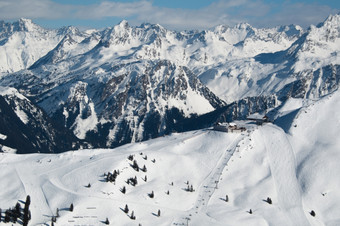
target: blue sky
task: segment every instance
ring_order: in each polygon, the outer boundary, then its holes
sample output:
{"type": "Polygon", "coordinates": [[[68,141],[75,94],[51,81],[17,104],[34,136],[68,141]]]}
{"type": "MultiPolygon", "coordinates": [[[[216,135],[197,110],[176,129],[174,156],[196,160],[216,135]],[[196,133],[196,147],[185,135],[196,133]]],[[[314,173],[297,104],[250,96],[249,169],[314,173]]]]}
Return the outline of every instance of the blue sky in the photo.
{"type": "Polygon", "coordinates": [[[256,27],[270,27],[280,25],[298,24],[306,28],[311,24],[315,25],[322,21],[330,14],[335,14],[340,12],[340,0],[288,0],[0,0],[0,20],[11,21],[21,18],[27,18],[31,19],[36,23],[44,27],[50,28],[54,28],[71,25],[79,27],[83,29],[88,28],[95,28],[99,29],[104,27],[113,26],[123,19],[128,20],[131,25],[139,25],[144,22],[157,23],[167,28],[179,30],[190,29],[205,29],[213,27],[220,24],[225,24],[231,26],[242,22],[246,22],[256,27]]]}

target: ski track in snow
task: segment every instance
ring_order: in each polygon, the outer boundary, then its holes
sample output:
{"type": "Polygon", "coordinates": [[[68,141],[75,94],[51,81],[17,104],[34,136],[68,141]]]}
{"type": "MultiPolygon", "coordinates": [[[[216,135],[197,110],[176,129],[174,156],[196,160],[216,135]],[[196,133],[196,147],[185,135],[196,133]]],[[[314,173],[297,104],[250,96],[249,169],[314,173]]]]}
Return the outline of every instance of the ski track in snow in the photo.
{"type": "Polygon", "coordinates": [[[33,211],[40,210],[36,213],[32,212],[32,216],[33,215],[40,216],[39,222],[45,222],[53,216],[53,213],[50,207],[47,199],[45,194],[43,190],[40,186],[36,186],[37,184],[41,184],[37,181],[42,178],[40,177],[36,177],[26,173],[24,172],[30,172],[29,170],[25,170],[25,168],[22,164],[20,171],[18,167],[15,167],[16,172],[20,180],[24,187],[26,194],[30,194],[31,200],[31,205],[35,206],[33,207],[35,208],[29,208],[33,211]],[[47,214],[44,210],[50,210],[47,214]]]}
{"type": "Polygon", "coordinates": [[[279,204],[286,216],[286,222],[282,222],[284,226],[294,225],[301,226],[310,225],[303,210],[300,189],[296,176],[296,166],[294,153],[285,133],[278,127],[269,124],[259,129],[261,135],[267,139],[263,139],[266,149],[270,162],[270,167],[276,190],[278,197],[279,204]]]}
{"type": "Polygon", "coordinates": [[[186,215],[177,216],[174,220],[171,225],[187,225],[187,220],[191,220],[195,214],[201,213],[206,214],[206,209],[208,205],[210,199],[214,192],[218,187],[218,182],[220,181],[220,177],[224,169],[227,165],[229,161],[238,147],[236,146],[247,136],[243,134],[238,135],[240,136],[235,137],[232,143],[228,145],[226,149],[221,155],[216,165],[200,186],[196,192],[198,192],[198,197],[195,203],[191,209],[187,211],[186,215]]]}

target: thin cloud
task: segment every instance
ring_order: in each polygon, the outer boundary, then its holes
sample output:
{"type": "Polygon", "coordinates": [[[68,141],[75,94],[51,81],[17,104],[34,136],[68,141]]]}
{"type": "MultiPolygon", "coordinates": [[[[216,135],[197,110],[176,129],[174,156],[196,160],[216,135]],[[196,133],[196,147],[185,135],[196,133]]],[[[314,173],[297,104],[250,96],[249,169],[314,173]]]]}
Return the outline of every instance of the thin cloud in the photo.
{"type": "Polygon", "coordinates": [[[168,28],[180,30],[187,29],[201,29],[210,28],[220,24],[232,25],[242,22],[247,22],[256,27],[269,27],[277,25],[297,24],[305,27],[323,21],[330,14],[337,13],[337,10],[330,8],[329,6],[317,4],[295,3],[288,1],[279,6],[274,3],[266,3],[262,0],[220,0],[212,3],[208,6],[198,9],[177,9],[155,6],[151,0],[147,0],[128,2],[100,1],[100,3],[91,5],[77,5],[59,4],[50,0],[0,0],[0,17],[3,19],[16,19],[22,17],[34,19],[57,19],[98,20],[110,18],[121,19],[126,19],[134,25],[138,25],[144,22],[157,23],[162,25],[168,28]]]}
{"type": "Polygon", "coordinates": [[[152,6],[151,2],[147,1],[131,2],[126,3],[120,2],[112,2],[104,1],[99,4],[95,5],[85,6],[80,7],[76,14],[74,15],[78,18],[84,18],[88,19],[91,18],[96,19],[100,19],[104,17],[128,17],[135,16],[140,14],[144,14],[148,13],[152,11],[154,7],[152,6]]]}
{"type": "Polygon", "coordinates": [[[24,17],[33,19],[36,18],[53,19],[57,19],[70,16],[73,9],[72,6],[68,5],[58,4],[49,0],[9,0],[11,1],[5,0],[0,0],[0,15],[2,19],[16,19],[24,17]]]}
{"type": "Polygon", "coordinates": [[[284,4],[281,11],[269,19],[272,21],[263,21],[262,24],[265,25],[263,22],[268,22],[269,25],[274,24],[278,25],[279,24],[297,24],[304,27],[308,27],[312,24],[316,25],[326,19],[327,16],[331,14],[335,14],[339,12],[339,10],[333,9],[328,6],[312,3],[314,4],[298,3],[292,4],[284,4]]]}

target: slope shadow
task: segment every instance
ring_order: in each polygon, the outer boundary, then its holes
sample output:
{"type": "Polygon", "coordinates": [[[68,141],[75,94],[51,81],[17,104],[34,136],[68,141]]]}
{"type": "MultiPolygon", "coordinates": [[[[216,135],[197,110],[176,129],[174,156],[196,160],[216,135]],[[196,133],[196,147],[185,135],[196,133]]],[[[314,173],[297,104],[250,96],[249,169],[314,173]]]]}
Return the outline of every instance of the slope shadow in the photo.
{"type": "Polygon", "coordinates": [[[286,50],[282,51],[280,51],[272,53],[263,53],[259,54],[253,58],[257,61],[261,63],[262,64],[278,64],[283,63],[285,58],[286,52],[286,50]]]}
{"type": "Polygon", "coordinates": [[[155,213],[152,213],[152,215],[157,217],[159,216],[155,213]]]}
{"type": "Polygon", "coordinates": [[[227,202],[225,198],[218,198],[221,200],[225,202],[227,202]]]}
{"type": "Polygon", "coordinates": [[[294,110],[291,112],[281,117],[277,118],[274,122],[274,124],[280,127],[284,130],[285,133],[289,133],[288,132],[291,127],[294,120],[299,112],[301,108],[297,108],[299,109],[294,110]]]}

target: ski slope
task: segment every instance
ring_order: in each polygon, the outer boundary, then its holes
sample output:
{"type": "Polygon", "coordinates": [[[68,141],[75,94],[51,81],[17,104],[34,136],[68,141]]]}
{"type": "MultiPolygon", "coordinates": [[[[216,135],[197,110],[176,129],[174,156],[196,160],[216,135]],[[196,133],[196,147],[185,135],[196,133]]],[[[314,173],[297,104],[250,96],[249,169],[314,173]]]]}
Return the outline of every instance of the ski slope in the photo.
{"type": "Polygon", "coordinates": [[[264,146],[268,156],[270,168],[276,191],[278,198],[278,203],[281,208],[285,218],[281,225],[308,225],[308,222],[303,210],[300,189],[296,176],[296,165],[294,153],[290,143],[284,131],[279,128],[272,125],[267,125],[259,130],[259,137],[254,139],[264,140],[264,146]]]}
{"type": "Polygon", "coordinates": [[[338,134],[340,119],[337,113],[340,105],[340,96],[337,92],[318,101],[303,102],[293,101],[282,110],[298,111],[294,119],[286,118],[292,126],[286,133],[278,125],[268,124],[259,127],[246,121],[247,132],[240,133],[226,133],[206,129],[167,136],[139,143],[125,145],[115,149],[95,149],[72,151],[60,154],[41,154],[19,155],[7,153],[0,153],[0,173],[2,180],[0,184],[0,208],[4,210],[15,205],[18,200],[23,203],[27,194],[31,196],[32,225],[49,225],[58,208],[60,216],[55,225],[103,225],[107,217],[111,225],[214,225],[218,226],[245,225],[326,225],[332,226],[339,225],[340,193],[339,163],[340,159],[338,134]],[[120,171],[115,183],[105,181],[104,173],[115,171],[120,171]],[[140,168],[146,166],[147,172],[133,170],[131,161],[126,158],[132,154],[140,168]],[[135,187],[127,183],[128,179],[136,176],[138,183],[135,187]],[[194,192],[186,191],[188,181],[193,186],[194,192]],[[128,214],[122,212],[126,204],[129,208],[128,214]],[[133,210],[137,220],[129,219],[133,210]],[[69,212],[69,206],[74,203],[74,212],[69,212]],[[272,205],[266,202],[267,197],[272,198],[272,205]],[[315,218],[309,214],[313,210],[316,214],[315,218]],[[127,193],[120,192],[124,185],[127,193]],[[154,191],[154,198],[149,196],[154,191]],[[162,215],[157,216],[159,209],[162,215]],[[229,199],[226,203],[226,194],[229,199]]]}

